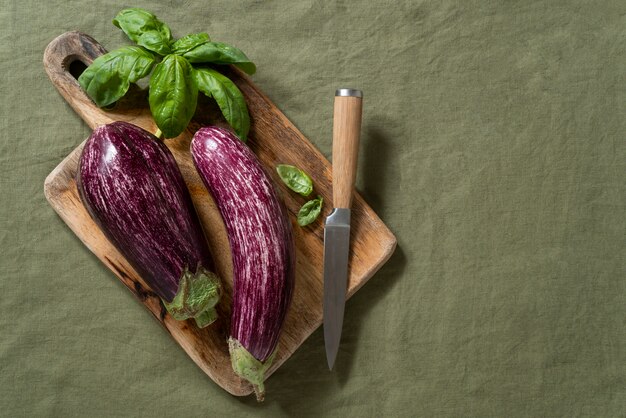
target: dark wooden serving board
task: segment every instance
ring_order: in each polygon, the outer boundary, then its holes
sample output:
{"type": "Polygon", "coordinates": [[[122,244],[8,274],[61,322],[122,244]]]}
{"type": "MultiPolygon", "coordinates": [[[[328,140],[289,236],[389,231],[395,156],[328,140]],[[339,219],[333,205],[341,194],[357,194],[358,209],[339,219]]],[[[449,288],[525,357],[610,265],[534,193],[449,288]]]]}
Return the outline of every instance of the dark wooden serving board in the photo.
{"type": "MultiPolygon", "coordinates": [[[[232,372],[227,346],[232,288],[232,264],[228,239],[220,214],[193,167],[189,151],[189,143],[194,132],[202,125],[224,124],[217,108],[207,99],[200,98],[196,115],[187,130],[177,138],[165,141],[178,163],[188,186],[217,264],[217,271],[223,279],[226,294],[218,307],[219,321],[204,329],[198,329],[192,321],[177,322],[168,315],[160,300],[142,280],[119,252],[112,246],[89,216],[77,193],[75,178],[78,161],[84,142],[79,145],[50,173],[45,182],[45,195],[54,209],[80,239],[127,287],[164,327],[202,370],[227,391],[235,395],[249,395],[253,387],[232,372]]],[[[238,86],[246,97],[251,117],[251,127],[248,143],[277,183],[287,206],[294,228],[297,251],[297,270],[294,297],[283,328],[275,361],[267,375],[271,375],[303,342],[322,323],[322,294],[323,223],[320,219],[310,227],[302,228],[296,224],[295,215],[304,201],[281,184],[273,168],[279,163],[296,165],[311,175],[317,193],[325,198],[324,217],[332,209],[331,164],[294,126],[285,116],[245,75],[235,68],[226,68],[227,74],[238,86]]],[[[91,63],[96,57],[106,52],[93,38],[78,32],[68,32],[53,40],[44,53],[44,66],[53,84],[77,113],[91,128],[118,120],[128,121],[155,133],[156,128],[147,106],[146,92],[136,86],[110,110],[99,109],[81,89],[72,72],[91,63]]],[[[396,245],[396,238],[358,194],[354,198],[352,221],[352,245],[348,297],[353,294],[389,259],[396,245]]]]}

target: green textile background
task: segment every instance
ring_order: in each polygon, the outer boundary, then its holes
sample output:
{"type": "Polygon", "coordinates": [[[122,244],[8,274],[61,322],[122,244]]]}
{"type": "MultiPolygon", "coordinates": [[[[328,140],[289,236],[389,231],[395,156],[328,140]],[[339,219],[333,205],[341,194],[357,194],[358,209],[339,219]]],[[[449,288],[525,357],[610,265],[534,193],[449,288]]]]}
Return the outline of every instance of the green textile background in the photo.
{"type": "Polygon", "coordinates": [[[626,4],[622,1],[172,1],[5,1],[0,9],[0,197],[0,417],[300,416],[378,417],[625,417],[626,405],[626,4]],[[46,44],[64,31],[79,30],[91,34],[110,50],[128,43],[111,21],[116,12],[127,5],[145,7],[170,24],[175,36],[201,31],[242,48],[259,66],[253,80],[326,156],[330,158],[332,99],[336,86],[356,86],[365,92],[362,141],[357,187],[399,239],[394,257],[347,303],[342,344],[335,373],[328,373],[320,329],[268,381],[266,403],[230,396],[205,376],[138,302],[78,240],[47,204],[42,191],[45,176],[91,132],[51,85],[41,65],[46,44]]]}

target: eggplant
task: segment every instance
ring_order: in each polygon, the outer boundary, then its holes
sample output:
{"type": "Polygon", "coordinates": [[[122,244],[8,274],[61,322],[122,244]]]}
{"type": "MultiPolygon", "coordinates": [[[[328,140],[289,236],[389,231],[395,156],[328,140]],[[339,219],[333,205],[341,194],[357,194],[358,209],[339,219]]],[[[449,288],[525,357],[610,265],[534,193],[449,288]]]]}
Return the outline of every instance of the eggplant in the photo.
{"type": "Polygon", "coordinates": [[[230,131],[214,126],[202,128],[196,132],[191,143],[191,152],[195,166],[208,190],[213,197],[225,223],[230,243],[233,265],[233,299],[229,341],[229,351],[234,372],[252,383],[259,401],[264,397],[264,375],[271,364],[276,350],[281,328],[291,301],[295,279],[295,247],[292,228],[284,204],[279,198],[274,184],[253,152],[230,131]]]}
{"type": "Polygon", "coordinates": [[[158,295],[173,318],[180,320],[194,318],[199,327],[207,326],[218,317],[214,307],[220,297],[220,279],[212,271],[214,267],[213,260],[183,177],[170,151],[161,140],[143,129],[127,122],[115,122],[95,129],[83,148],[77,173],[77,186],[81,199],[91,216],[111,242],[137,271],[154,293],[158,295]]]}

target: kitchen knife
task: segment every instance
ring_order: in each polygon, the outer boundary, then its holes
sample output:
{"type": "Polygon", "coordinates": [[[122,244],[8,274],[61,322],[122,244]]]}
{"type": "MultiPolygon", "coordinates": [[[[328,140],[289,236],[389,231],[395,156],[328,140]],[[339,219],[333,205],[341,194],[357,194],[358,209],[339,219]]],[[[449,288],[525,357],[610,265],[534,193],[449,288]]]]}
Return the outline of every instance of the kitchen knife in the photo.
{"type": "Polygon", "coordinates": [[[334,103],[333,136],[332,154],[333,210],[326,219],[324,231],[324,290],[323,313],[324,335],[326,353],[329,370],[333,368],[339,347],[342,329],[348,274],[348,264],[350,248],[350,210],[355,182],[362,109],[362,94],[360,90],[342,88],[336,91],[334,103]]]}

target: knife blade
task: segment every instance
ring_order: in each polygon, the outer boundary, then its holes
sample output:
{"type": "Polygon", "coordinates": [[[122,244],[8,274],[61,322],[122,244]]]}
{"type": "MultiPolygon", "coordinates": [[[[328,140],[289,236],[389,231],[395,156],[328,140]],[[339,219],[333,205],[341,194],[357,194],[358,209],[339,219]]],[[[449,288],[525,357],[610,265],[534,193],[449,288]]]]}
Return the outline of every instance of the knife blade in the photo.
{"type": "Polygon", "coordinates": [[[338,351],[341,337],[349,270],[351,205],[356,173],[362,109],[362,94],[361,90],[341,88],[336,91],[334,104],[332,161],[333,177],[333,211],[326,219],[324,231],[324,291],[323,314],[325,349],[329,370],[333,369],[338,351]]]}

